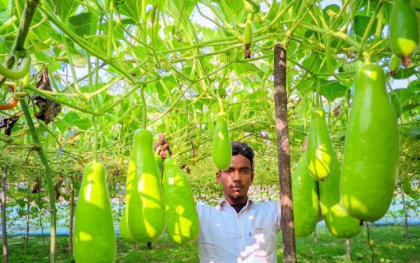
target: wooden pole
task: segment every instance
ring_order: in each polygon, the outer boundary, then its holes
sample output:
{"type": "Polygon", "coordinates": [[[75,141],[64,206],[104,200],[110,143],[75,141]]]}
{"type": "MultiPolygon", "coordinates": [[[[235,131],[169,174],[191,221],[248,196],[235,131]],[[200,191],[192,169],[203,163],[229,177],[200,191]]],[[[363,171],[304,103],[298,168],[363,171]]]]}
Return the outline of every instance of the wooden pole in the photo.
{"type": "Polygon", "coordinates": [[[350,244],[350,240],[351,239],[347,238],[345,244],[346,242],[346,255],[347,259],[351,259],[351,251],[350,244]]]}
{"type": "Polygon", "coordinates": [[[69,233],[69,253],[72,254],[73,252],[73,231],[74,205],[74,177],[72,177],[71,180],[71,186],[70,193],[71,191],[70,204],[70,216],[69,233]]]}
{"type": "Polygon", "coordinates": [[[291,177],[290,160],[290,151],[288,125],[287,106],[286,70],[286,49],[279,43],[277,43],[274,48],[274,93],[275,109],[276,125],[277,139],[278,161],[278,165],[280,188],[281,222],[283,245],[284,263],[293,263],[297,262],[296,257],[295,231],[294,228],[293,204],[292,193],[291,177]]]}
{"type": "Polygon", "coordinates": [[[28,180],[27,185],[27,207],[26,224],[26,232],[25,243],[25,247],[24,252],[26,256],[27,251],[29,236],[29,224],[30,206],[30,185],[28,180]]]}
{"type": "Polygon", "coordinates": [[[6,180],[8,169],[10,167],[6,163],[3,171],[3,175],[1,179],[2,187],[1,201],[2,201],[1,209],[2,215],[2,242],[4,263],[8,263],[8,256],[7,237],[7,232],[6,225],[7,227],[6,214],[6,201],[7,195],[6,193],[7,189],[6,184],[6,180]]]}
{"type": "Polygon", "coordinates": [[[409,240],[408,226],[407,211],[405,201],[405,193],[404,193],[402,185],[401,184],[400,190],[401,188],[401,192],[403,208],[405,223],[405,228],[406,240],[409,240]]]}

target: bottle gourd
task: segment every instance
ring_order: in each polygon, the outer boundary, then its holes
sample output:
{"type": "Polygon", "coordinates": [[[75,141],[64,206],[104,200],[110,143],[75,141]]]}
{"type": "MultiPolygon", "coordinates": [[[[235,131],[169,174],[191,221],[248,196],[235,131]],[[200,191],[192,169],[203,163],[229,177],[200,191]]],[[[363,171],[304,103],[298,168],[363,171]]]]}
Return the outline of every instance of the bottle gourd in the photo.
{"type": "Polygon", "coordinates": [[[307,165],[309,172],[310,176],[317,180],[323,181],[331,175],[334,167],[334,160],[333,156],[334,154],[332,142],[330,136],[326,122],[325,117],[325,111],[321,108],[313,108],[311,115],[311,122],[308,134],[307,157],[307,165]]]}
{"type": "Polygon", "coordinates": [[[331,176],[324,182],[319,184],[319,193],[321,208],[324,220],[326,225],[328,229],[331,234],[338,238],[350,238],[360,233],[362,229],[362,225],[360,225],[360,220],[353,218],[347,214],[342,205],[340,201],[340,193],[339,189],[340,187],[341,165],[334,153],[335,164],[333,172],[331,176]]]}
{"type": "Polygon", "coordinates": [[[214,133],[213,139],[212,152],[212,158],[213,162],[219,170],[225,170],[229,168],[231,163],[232,153],[231,146],[228,129],[228,125],[227,118],[226,114],[222,112],[217,117],[214,133]]]}
{"type": "Polygon", "coordinates": [[[319,208],[316,182],[309,174],[307,166],[307,153],[306,151],[302,153],[301,159],[296,169],[292,175],[292,186],[293,208],[295,227],[295,233],[296,237],[305,237],[311,234],[315,229],[318,219],[318,210],[319,208]]]}
{"type": "Polygon", "coordinates": [[[341,180],[341,199],[344,207],[350,216],[365,221],[373,222],[383,217],[387,211],[393,197],[397,174],[399,158],[399,140],[396,114],[386,91],[384,73],[381,67],[373,64],[363,66],[357,71],[355,81],[355,95],[352,104],[347,129],[341,180]]]}
{"type": "Polygon", "coordinates": [[[135,239],[132,237],[128,229],[128,226],[126,212],[126,208],[124,208],[122,216],[120,222],[120,234],[123,239],[130,243],[136,243],[135,239]]]}
{"type": "Polygon", "coordinates": [[[406,67],[410,65],[410,57],[417,51],[419,42],[420,31],[418,19],[415,10],[412,5],[411,0],[394,0],[394,5],[391,12],[389,24],[389,41],[391,49],[394,55],[398,56],[402,61],[404,66],[406,67]]]}
{"type": "Polygon", "coordinates": [[[153,151],[153,137],[151,132],[144,129],[140,129],[135,132],[133,139],[133,146],[131,158],[129,165],[126,189],[126,203],[127,223],[129,232],[136,241],[142,243],[154,242],[164,233],[166,225],[166,214],[163,194],[161,186],[161,177],[158,170],[153,151]]]}
{"type": "Polygon", "coordinates": [[[74,256],[77,263],[103,263],[114,262],[116,255],[116,242],[111,205],[108,191],[105,179],[106,175],[105,168],[101,163],[93,162],[85,166],[83,178],[76,206],[74,236],[74,256]]]}
{"type": "Polygon", "coordinates": [[[172,157],[168,157],[164,162],[164,169],[163,184],[162,184],[165,200],[167,219],[167,224],[166,231],[170,239],[177,244],[184,244],[195,241],[197,238],[200,230],[199,225],[199,220],[194,199],[192,193],[191,189],[183,170],[179,166],[175,159],[172,157]]]}

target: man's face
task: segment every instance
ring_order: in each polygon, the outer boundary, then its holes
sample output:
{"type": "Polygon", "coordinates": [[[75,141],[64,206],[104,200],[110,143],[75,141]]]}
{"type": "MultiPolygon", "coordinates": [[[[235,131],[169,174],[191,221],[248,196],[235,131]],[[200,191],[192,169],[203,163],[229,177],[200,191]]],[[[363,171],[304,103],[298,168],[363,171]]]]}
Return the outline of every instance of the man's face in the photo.
{"type": "Polygon", "coordinates": [[[247,193],[250,186],[253,180],[254,176],[253,172],[251,169],[251,164],[249,159],[242,155],[238,154],[239,155],[232,156],[231,165],[227,170],[219,172],[216,175],[217,181],[222,184],[225,198],[230,204],[239,204],[247,202],[247,193]]]}

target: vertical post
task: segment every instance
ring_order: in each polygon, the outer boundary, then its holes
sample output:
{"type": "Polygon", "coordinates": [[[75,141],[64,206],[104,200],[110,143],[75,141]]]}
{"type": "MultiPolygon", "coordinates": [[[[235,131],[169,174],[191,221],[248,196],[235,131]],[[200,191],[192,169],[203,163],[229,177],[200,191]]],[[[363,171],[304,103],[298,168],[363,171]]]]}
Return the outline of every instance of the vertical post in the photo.
{"type": "Polygon", "coordinates": [[[28,180],[27,185],[27,207],[26,224],[26,232],[25,243],[25,247],[24,252],[26,256],[27,251],[29,235],[29,224],[30,206],[30,185],[28,180]]]}
{"type": "Polygon", "coordinates": [[[281,43],[277,43],[274,48],[274,93],[275,109],[276,125],[277,139],[278,161],[278,166],[280,186],[281,223],[283,244],[284,263],[293,263],[297,262],[296,257],[296,249],[294,223],[291,179],[290,158],[290,150],[288,129],[287,106],[286,72],[286,51],[281,43]]]}
{"type": "Polygon", "coordinates": [[[348,238],[346,238],[346,243],[345,241],[346,245],[346,255],[347,259],[351,259],[351,252],[350,243],[350,239],[348,238]]]}
{"type": "Polygon", "coordinates": [[[400,188],[401,192],[402,200],[404,216],[405,220],[405,228],[406,240],[409,240],[408,228],[407,211],[405,201],[405,193],[404,193],[402,185],[401,186],[400,188]]]}
{"type": "Polygon", "coordinates": [[[7,228],[6,213],[6,197],[7,197],[6,193],[7,189],[6,184],[6,180],[8,169],[10,167],[6,163],[3,171],[3,175],[1,179],[2,187],[1,202],[2,200],[1,210],[2,216],[2,243],[3,251],[4,263],[8,263],[8,257],[7,238],[7,233],[6,226],[7,228]]]}
{"type": "Polygon", "coordinates": [[[70,204],[70,216],[69,233],[69,253],[72,254],[73,252],[73,231],[74,205],[74,177],[72,177],[71,180],[71,186],[70,193],[71,191],[70,204]]]}

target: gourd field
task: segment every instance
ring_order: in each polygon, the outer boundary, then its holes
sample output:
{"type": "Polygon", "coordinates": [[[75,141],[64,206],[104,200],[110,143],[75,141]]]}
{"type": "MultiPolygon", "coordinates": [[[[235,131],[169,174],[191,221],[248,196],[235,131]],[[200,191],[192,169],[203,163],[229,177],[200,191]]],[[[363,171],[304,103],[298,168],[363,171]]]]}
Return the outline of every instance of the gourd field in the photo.
{"type": "Polygon", "coordinates": [[[254,178],[248,196],[256,202],[281,201],[281,231],[278,237],[277,262],[420,262],[420,18],[420,0],[0,0],[0,138],[2,258],[6,262],[199,262],[197,239],[200,228],[195,204],[217,205],[224,191],[216,179],[216,173],[228,169],[231,163],[231,141],[246,142],[255,152],[254,178]]]}

